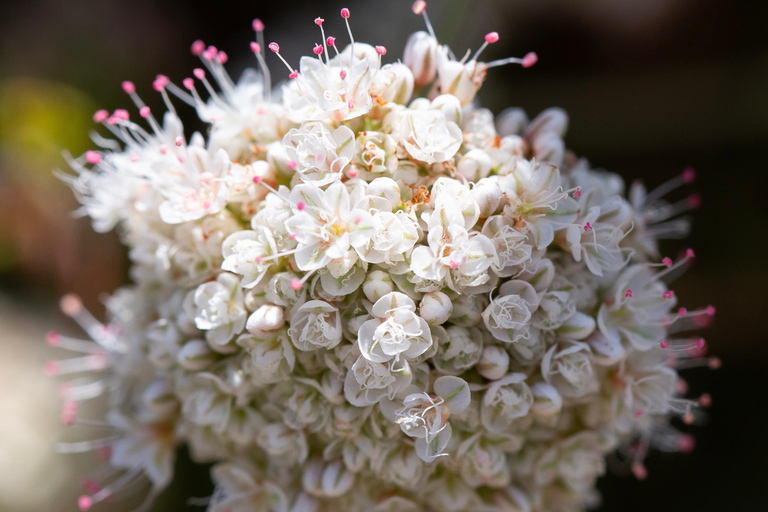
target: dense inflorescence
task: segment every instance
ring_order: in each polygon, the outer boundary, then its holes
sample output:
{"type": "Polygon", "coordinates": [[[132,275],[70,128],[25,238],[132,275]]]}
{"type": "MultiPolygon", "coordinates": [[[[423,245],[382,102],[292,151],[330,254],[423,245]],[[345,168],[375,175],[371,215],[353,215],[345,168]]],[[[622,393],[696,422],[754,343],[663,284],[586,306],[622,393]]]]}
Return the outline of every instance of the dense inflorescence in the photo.
{"type": "MultiPolygon", "coordinates": [[[[676,297],[666,284],[694,258],[690,248],[674,260],[660,256],[657,240],[685,236],[689,226],[679,215],[699,203],[697,195],[673,204],[662,196],[695,178],[691,169],[650,193],[634,184],[626,200],[621,177],[595,169],[565,149],[566,114],[551,108],[531,121],[517,108],[494,115],[474,100],[488,69],[507,62],[533,66],[536,56],[482,63],[479,52],[500,38],[492,31],[473,58],[456,59],[448,47],[438,43],[431,26],[410,36],[402,61],[384,64],[386,48],[353,41],[341,50],[317,18],[323,40],[295,71],[287,62],[289,78],[273,89],[266,64],[267,48],[281,58],[278,43],[264,44],[262,22],[254,20],[256,39],[251,46],[261,71],[247,70],[236,84],[225,71],[226,53],[196,41],[191,50],[204,64],[178,86],[162,75],[153,84],[168,106],[160,121],[140,99],[132,82],[122,83],[142,117],[134,121],[125,109],[93,116],[115,138],[93,137],[100,149],[70,160],[75,174],[65,175],[98,232],[116,228],[129,250],[132,282],[107,300],[108,322],[99,324],[73,295],[62,299],[62,309],[82,325],[90,341],[50,333],[48,342],[81,355],[47,364],[51,375],[77,374],[65,387],[64,423],[107,431],[104,437],[60,445],[63,452],[95,450],[110,463],[86,481],[80,509],[149,486],[148,502],[171,481],[176,448],[186,443],[195,461],[212,463],[216,489],[208,502],[210,512],[269,511],[579,511],[596,502],[595,480],[604,472],[606,456],[614,452],[639,479],[646,476],[643,460],[649,448],[688,452],[694,442],[669,421],[693,422],[710,397],[688,400],[677,369],[719,364],[693,330],[705,325],[715,310],[676,308],[676,297]],[[193,106],[210,131],[186,136],[170,96],[193,106]],[[110,408],[105,421],[82,420],[78,403],[107,394],[110,408]]],[[[415,2],[413,11],[426,17],[425,2],[415,2]]],[[[349,29],[349,10],[341,13],[349,29]]]]}

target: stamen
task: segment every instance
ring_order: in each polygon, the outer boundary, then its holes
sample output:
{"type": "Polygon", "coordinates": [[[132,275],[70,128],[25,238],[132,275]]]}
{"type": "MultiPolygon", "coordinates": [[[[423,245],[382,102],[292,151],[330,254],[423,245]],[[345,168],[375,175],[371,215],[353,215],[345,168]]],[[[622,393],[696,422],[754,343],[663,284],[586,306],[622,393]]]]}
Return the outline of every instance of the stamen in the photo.
{"type": "Polygon", "coordinates": [[[298,72],[289,65],[279,52],[280,48],[278,44],[272,41],[268,46],[271,51],[276,54],[290,72],[290,78],[295,78],[298,76],[298,72]]]}
{"type": "Polygon", "coordinates": [[[487,63],[486,66],[488,68],[496,67],[508,64],[521,64],[523,68],[528,68],[532,67],[536,63],[538,59],[537,54],[533,52],[530,52],[521,59],[512,57],[498,60],[487,63]]]}
{"type": "Polygon", "coordinates": [[[428,32],[432,38],[437,39],[433,28],[426,11],[427,3],[423,0],[418,0],[413,3],[412,9],[414,14],[423,16],[428,32]]]}
{"type": "Polygon", "coordinates": [[[470,61],[477,61],[477,59],[487,46],[496,42],[499,40],[499,34],[496,32],[491,32],[486,34],[484,42],[481,46],[476,52],[470,61]]]}
{"type": "Polygon", "coordinates": [[[191,48],[191,52],[193,56],[197,57],[201,55],[205,49],[205,43],[201,40],[197,40],[192,44],[191,48]]]}

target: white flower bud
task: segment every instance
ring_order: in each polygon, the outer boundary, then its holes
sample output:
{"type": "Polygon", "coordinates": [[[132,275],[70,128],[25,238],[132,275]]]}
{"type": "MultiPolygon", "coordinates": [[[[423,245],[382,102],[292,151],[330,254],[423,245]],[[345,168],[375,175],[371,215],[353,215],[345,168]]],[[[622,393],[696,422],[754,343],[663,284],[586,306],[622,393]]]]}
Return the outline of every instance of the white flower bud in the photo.
{"type": "Polygon", "coordinates": [[[386,272],[379,270],[374,270],[368,274],[365,281],[362,286],[363,291],[366,297],[370,302],[374,303],[385,295],[394,291],[394,284],[389,274],[386,272]]]}
{"type": "Polygon", "coordinates": [[[246,323],[246,328],[252,335],[259,335],[268,331],[272,331],[281,328],[285,323],[285,318],[283,308],[270,304],[265,304],[257,309],[254,313],[250,315],[246,323]]]}
{"type": "Polygon", "coordinates": [[[179,402],[170,383],[166,380],[155,380],[148,385],[144,390],[142,394],[142,400],[151,415],[151,419],[156,420],[165,420],[170,418],[177,410],[179,406],[179,402]]]}
{"type": "Polygon", "coordinates": [[[481,217],[486,218],[491,216],[498,211],[504,196],[497,180],[493,178],[484,178],[479,180],[471,191],[472,195],[479,207],[481,217]]]}
{"type": "Polygon", "coordinates": [[[539,417],[550,417],[559,413],[562,408],[563,399],[555,387],[548,383],[539,381],[535,383],[530,387],[533,394],[534,400],[532,407],[532,411],[539,417]]]}
{"type": "Polygon", "coordinates": [[[487,74],[487,65],[473,60],[465,64],[458,61],[451,60],[448,54],[447,49],[441,48],[438,54],[438,92],[442,94],[452,94],[458,98],[463,106],[471,103],[484,80],[487,74]]]}
{"type": "Polygon", "coordinates": [[[510,359],[508,354],[503,348],[496,345],[491,345],[484,348],[476,367],[478,372],[484,377],[490,380],[497,380],[505,376],[508,372],[510,359]]]}
{"type": "Polygon", "coordinates": [[[372,96],[380,102],[394,102],[400,104],[407,104],[410,100],[413,93],[414,85],[414,76],[410,69],[405,65],[401,63],[394,63],[383,66],[376,74],[370,91],[372,96]]]}
{"type": "Polygon", "coordinates": [[[267,148],[266,158],[268,163],[280,174],[286,176],[291,176],[295,173],[288,164],[289,159],[281,140],[279,140],[269,144],[267,148]]]}
{"type": "Polygon", "coordinates": [[[323,301],[317,300],[312,300],[303,304],[293,315],[288,333],[294,346],[298,349],[304,351],[313,351],[321,348],[330,349],[338,345],[342,338],[341,319],[337,308],[323,301]]]}
{"type": "Polygon", "coordinates": [[[407,41],[404,53],[403,60],[404,64],[413,72],[415,85],[420,88],[430,83],[435,78],[437,70],[437,52],[439,44],[435,38],[423,31],[419,31],[412,34],[407,41]]]}
{"type": "Polygon", "coordinates": [[[453,304],[450,298],[445,294],[438,291],[426,293],[419,305],[419,315],[431,325],[440,325],[446,322],[450,317],[453,311],[453,304]]]}
{"type": "Polygon", "coordinates": [[[430,108],[441,111],[445,116],[447,120],[456,123],[460,125],[462,121],[462,105],[458,98],[451,94],[442,94],[433,99],[430,104],[430,108]]]}
{"type": "Polygon", "coordinates": [[[347,470],[341,460],[337,460],[326,463],[320,458],[315,458],[305,465],[302,477],[302,485],[305,491],[313,496],[331,498],[341,496],[349,491],[354,483],[355,475],[347,470]]]}
{"type": "Polygon", "coordinates": [[[492,162],[490,156],[483,149],[472,149],[463,156],[459,161],[457,168],[458,173],[470,181],[478,182],[482,178],[488,176],[492,166],[492,162]]]}
{"type": "Polygon", "coordinates": [[[177,362],[183,368],[190,371],[199,371],[205,369],[216,359],[216,355],[210,348],[206,342],[200,339],[193,339],[184,344],[179,351],[177,355],[177,362]]]}
{"type": "Polygon", "coordinates": [[[519,108],[507,108],[496,116],[496,125],[498,133],[503,137],[510,135],[518,135],[522,133],[524,128],[529,122],[526,112],[519,108]]]}

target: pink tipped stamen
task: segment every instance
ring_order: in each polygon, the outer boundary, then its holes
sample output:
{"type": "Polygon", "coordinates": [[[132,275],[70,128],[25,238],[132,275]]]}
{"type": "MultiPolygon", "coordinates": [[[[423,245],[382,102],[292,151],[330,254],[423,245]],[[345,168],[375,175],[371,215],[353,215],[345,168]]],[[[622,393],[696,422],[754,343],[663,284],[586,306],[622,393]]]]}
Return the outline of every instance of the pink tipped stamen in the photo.
{"type": "Polygon", "coordinates": [[[632,298],[633,294],[631,289],[627,289],[624,294],[625,298],[632,298]]]}
{"type": "Polygon", "coordinates": [[[345,70],[341,70],[340,73],[340,78],[344,81],[347,75],[347,72],[345,70]]]}
{"type": "Polygon", "coordinates": [[[349,100],[347,105],[349,109],[349,110],[353,110],[355,108],[355,104],[354,103],[352,100],[349,100]]]}
{"type": "Polygon", "coordinates": [[[205,49],[205,43],[201,40],[197,40],[192,44],[191,48],[191,52],[193,56],[197,57],[201,55],[205,49]]]}
{"type": "Polygon", "coordinates": [[[74,317],[79,315],[84,310],[83,305],[81,299],[77,296],[73,294],[66,294],[60,301],[60,308],[64,314],[70,317],[74,317]]]}
{"type": "Polygon", "coordinates": [[[271,42],[268,46],[269,49],[274,53],[279,53],[280,48],[278,44],[275,42],[271,42]]]}
{"type": "Polygon", "coordinates": [[[187,90],[192,91],[194,88],[194,80],[191,78],[185,78],[182,82],[183,85],[187,90]]]}
{"type": "Polygon", "coordinates": [[[140,115],[142,118],[146,118],[149,117],[150,113],[150,108],[147,106],[145,106],[140,109],[140,115]]]}
{"type": "Polygon", "coordinates": [[[253,181],[256,184],[262,183],[261,182],[263,178],[260,176],[254,176],[253,181]]]}
{"type": "Polygon", "coordinates": [[[672,267],[673,262],[672,262],[671,258],[667,257],[664,257],[662,261],[663,265],[668,268],[672,267]]]}
{"type": "Polygon", "coordinates": [[[678,440],[678,450],[682,453],[689,453],[693,451],[695,447],[695,438],[688,434],[682,434],[678,440]]]}
{"type": "Polygon", "coordinates": [[[672,299],[674,295],[674,293],[672,290],[668,290],[668,291],[663,292],[662,297],[666,299],[672,299]]]}
{"type": "Polygon", "coordinates": [[[205,71],[200,68],[196,68],[193,70],[193,74],[197,79],[202,80],[205,78],[205,71]]]}
{"type": "Polygon", "coordinates": [[[703,393],[700,397],[698,401],[701,406],[704,407],[710,407],[712,404],[712,400],[711,396],[707,393],[703,393]]]}
{"type": "Polygon", "coordinates": [[[46,342],[51,346],[56,347],[60,345],[61,343],[61,336],[58,332],[54,331],[49,331],[46,335],[46,342]]]}
{"type": "Polygon", "coordinates": [[[303,285],[302,281],[301,280],[297,278],[293,278],[290,283],[290,285],[293,290],[298,291],[302,289],[303,285]]]}
{"type": "Polygon", "coordinates": [[[587,222],[584,227],[584,230],[587,231],[592,230],[592,227],[590,223],[588,222],[587,222]]]}
{"type": "Polygon", "coordinates": [[[573,192],[572,197],[577,198],[577,199],[581,197],[581,189],[577,187],[575,191],[573,192]]]}
{"type": "Polygon", "coordinates": [[[702,202],[702,198],[700,194],[694,193],[688,197],[687,202],[688,207],[693,210],[696,210],[701,207],[702,202]]]}
{"type": "Polygon", "coordinates": [[[348,8],[342,8],[340,13],[342,18],[347,19],[349,19],[350,15],[350,12],[348,8]]]}
{"type": "Polygon", "coordinates": [[[323,51],[323,47],[321,45],[317,44],[316,43],[312,50],[314,54],[318,56],[322,55],[323,51]]]}
{"type": "Polygon", "coordinates": [[[302,201],[298,201],[296,204],[296,208],[300,211],[304,211],[306,208],[306,204],[302,201]]]}
{"type": "Polygon", "coordinates": [[[386,47],[380,45],[376,45],[378,46],[375,46],[375,51],[381,56],[382,56],[386,55],[387,51],[386,47]]]}
{"type": "Polygon", "coordinates": [[[78,498],[78,507],[81,512],[89,511],[93,504],[93,501],[91,497],[87,495],[83,495],[78,498]]]}
{"type": "Polygon", "coordinates": [[[686,251],[685,256],[686,259],[691,259],[695,258],[695,254],[693,249],[692,248],[688,248],[686,251]]]}
{"type": "Polygon", "coordinates": [[[412,6],[412,11],[417,15],[422,15],[424,19],[428,32],[433,39],[437,39],[433,28],[428,17],[427,10],[427,3],[423,0],[416,0],[412,6]]]}
{"type": "Polygon", "coordinates": [[[287,165],[291,170],[295,170],[297,166],[297,162],[293,160],[289,160],[287,161],[287,165]]]}
{"type": "Polygon", "coordinates": [[[102,123],[106,121],[109,117],[109,115],[108,111],[101,109],[94,113],[93,117],[93,121],[97,123],[102,123]]]}
{"type": "Polygon", "coordinates": [[[258,18],[255,18],[252,23],[252,27],[255,32],[260,32],[264,31],[265,27],[263,22],[258,18]]]}
{"type": "Polygon", "coordinates": [[[251,51],[257,54],[260,54],[261,52],[261,46],[256,42],[252,42],[251,41],[250,46],[251,51]]]}
{"type": "Polygon", "coordinates": [[[183,136],[177,136],[175,140],[175,144],[177,147],[181,147],[184,143],[184,139],[183,136]]]}
{"type": "Polygon", "coordinates": [[[496,32],[491,32],[487,34],[486,33],[483,44],[480,47],[475,53],[469,61],[477,61],[477,60],[481,54],[489,44],[493,44],[499,40],[499,34],[496,32]]]}
{"type": "Polygon", "coordinates": [[[638,480],[642,481],[647,479],[648,474],[647,469],[642,462],[636,461],[631,464],[631,469],[632,473],[638,480]]]}
{"type": "Polygon", "coordinates": [[[328,36],[326,39],[326,44],[331,47],[334,47],[335,49],[335,42],[336,38],[332,36],[328,36]]]}
{"type": "Polygon", "coordinates": [[[294,70],[289,74],[289,78],[291,79],[295,79],[298,78],[299,74],[298,70],[294,70]]]}
{"type": "Polygon", "coordinates": [[[100,162],[102,158],[101,154],[95,151],[87,151],[85,155],[86,161],[92,165],[96,165],[100,162]]]}
{"type": "Polygon", "coordinates": [[[690,167],[689,167],[685,169],[681,175],[682,179],[684,183],[689,184],[694,182],[696,177],[696,173],[694,169],[690,167]]]}
{"type": "Polygon", "coordinates": [[[350,168],[347,172],[348,177],[353,179],[357,177],[359,173],[357,169],[353,168],[350,168]]]}
{"type": "Polygon", "coordinates": [[[60,372],[60,366],[58,361],[46,361],[44,365],[44,370],[47,376],[57,376],[60,372]]]}
{"type": "Polygon", "coordinates": [[[524,68],[529,68],[536,64],[538,60],[538,55],[534,52],[530,52],[524,56],[521,63],[524,68]]]}
{"type": "Polygon", "coordinates": [[[641,409],[634,411],[634,416],[637,418],[639,418],[643,416],[645,412],[645,411],[641,409]]]}
{"type": "Polygon", "coordinates": [[[660,347],[663,349],[665,349],[669,348],[669,344],[667,340],[662,340],[660,343],[660,347]]]}
{"type": "Polygon", "coordinates": [[[128,81],[124,81],[123,83],[122,81],[122,88],[125,93],[130,95],[135,93],[135,86],[133,82],[128,81]]]}

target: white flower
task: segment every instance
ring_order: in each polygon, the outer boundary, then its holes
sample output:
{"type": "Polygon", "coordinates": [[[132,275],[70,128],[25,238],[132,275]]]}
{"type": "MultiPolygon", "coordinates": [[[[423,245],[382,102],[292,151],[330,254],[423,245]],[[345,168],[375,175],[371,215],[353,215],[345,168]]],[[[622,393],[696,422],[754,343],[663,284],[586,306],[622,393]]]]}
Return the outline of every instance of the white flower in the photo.
{"type": "Polygon", "coordinates": [[[373,305],[372,312],[374,319],[366,321],[360,328],[358,334],[358,342],[362,355],[371,362],[380,363],[385,363],[393,359],[398,362],[401,356],[410,359],[417,357],[429,349],[432,344],[432,338],[429,326],[426,321],[415,314],[416,307],[412,299],[400,292],[392,292],[382,297],[373,305]]]}
{"type": "Polygon", "coordinates": [[[375,235],[371,215],[366,211],[354,208],[350,203],[350,196],[345,185],[337,181],[323,191],[312,185],[298,185],[291,190],[290,199],[295,215],[285,221],[285,226],[294,236],[297,243],[297,249],[294,257],[299,268],[305,271],[317,270],[333,263],[328,269],[334,277],[339,277],[349,271],[358,258],[355,248],[362,248],[375,235]]]}
{"type": "Polygon", "coordinates": [[[300,73],[290,88],[286,88],[284,99],[292,119],[297,122],[314,121],[336,122],[349,120],[367,114],[374,104],[369,92],[374,75],[378,69],[377,60],[360,56],[367,53],[369,48],[375,54],[375,50],[367,45],[356,43],[354,57],[350,46],[346,47],[342,53],[325,63],[314,57],[302,57],[300,61],[300,73]]]}
{"type": "Polygon", "coordinates": [[[322,123],[316,122],[306,123],[299,129],[293,129],[288,132],[283,139],[283,143],[287,157],[295,163],[296,171],[303,182],[321,186],[327,185],[340,178],[344,169],[351,161],[355,153],[355,135],[347,126],[340,126],[331,132],[322,123]]]}
{"type": "Polygon", "coordinates": [[[536,248],[546,248],[554,239],[554,232],[563,228],[577,218],[577,203],[562,190],[559,171],[555,166],[535,162],[531,163],[522,159],[515,159],[505,178],[500,182],[502,189],[509,199],[509,203],[504,209],[504,214],[515,222],[515,227],[523,232],[532,234],[536,248]]]}
{"type": "Polygon", "coordinates": [[[340,343],[342,336],[340,315],[337,308],[323,301],[317,300],[311,300],[301,305],[294,313],[291,319],[291,325],[288,332],[295,347],[303,351],[309,351],[321,349],[331,349],[340,343]]]}
{"type": "Polygon", "coordinates": [[[444,207],[436,210],[429,216],[428,237],[428,246],[419,245],[414,250],[411,257],[411,269],[418,276],[424,279],[444,283],[455,291],[464,291],[487,284],[491,279],[488,270],[496,259],[495,250],[491,241],[487,237],[476,232],[467,232],[465,216],[457,209],[444,207]]]}
{"type": "Polygon", "coordinates": [[[308,453],[307,439],[301,430],[292,430],[281,422],[279,423],[271,423],[266,425],[260,429],[256,437],[256,443],[259,447],[272,456],[274,461],[279,465],[286,466],[303,463],[307,459],[308,453]]]}
{"type": "Polygon", "coordinates": [[[161,178],[160,190],[167,199],[158,207],[161,220],[172,225],[197,219],[220,212],[226,205],[227,191],[222,179],[226,174],[230,166],[230,158],[222,148],[213,154],[201,147],[190,145],[178,169],[164,170],[161,178]]]}
{"type": "Polygon", "coordinates": [[[400,126],[399,136],[406,151],[414,159],[430,164],[447,161],[453,157],[461,146],[463,139],[461,130],[456,123],[447,121],[444,114],[438,110],[417,111],[407,110],[403,114],[400,126]]]}
{"type": "Polygon", "coordinates": [[[370,91],[371,96],[375,99],[378,104],[385,104],[389,102],[394,102],[400,104],[407,104],[412,97],[414,86],[414,76],[410,69],[405,65],[401,63],[386,64],[377,72],[375,73],[373,82],[370,91]]]}
{"type": "Polygon", "coordinates": [[[532,315],[536,310],[539,304],[539,297],[532,285],[524,281],[508,281],[499,288],[499,295],[493,299],[482,315],[485,325],[495,338],[504,342],[513,343],[529,336],[529,329],[532,315]]]}
{"type": "Polygon", "coordinates": [[[527,415],[533,404],[533,396],[531,390],[525,381],[525,374],[519,373],[512,373],[490,384],[484,395],[481,410],[482,425],[491,433],[501,433],[509,429],[515,420],[527,415]]]}
{"type": "Polygon", "coordinates": [[[344,384],[344,390],[345,398],[353,405],[360,407],[374,404],[385,397],[391,400],[411,383],[412,377],[411,370],[406,360],[398,363],[398,367],[394,369],[394,362],[384,363],[378,363],[370,361],[361,355],[348,371],[344,384]]]}
{"type": "Polygon", "coordinates": [[[221,266],[222,269],[242,276],[240,285],[244,288],[253,288],[262,280],[270,266],[276,262],[275,256],[278,252],[274,238],[267,228],[257,226],[252,230],[240,231],[232,234],[223,241],[221,249],[224,260],[221,266]]]}
{"type": "Polygon", "coordinates": [[[313,458],[303,467],[302,486],[306,492],[314,496],[335,498],[343,495],[351,490],[355,482],[355,475],[344,467],[342,460],[336,460],[326,463],[320,458],[313,458]]]}
{"type": "Polygon", "coordinates": [[[466,382],[458,377],[442,376],[435,380],[434,386],[435,396],[424,393],[411,393],[403,401],[404,407],[396,412],[397,422],[404,433],[409,436],[417,439],[415,445],[418,456],[426,462],[431,462],[441,455],[442,446],[449,442],[451,429],[450,425],[447,421],[451,414],[459,414],[465,410],[469,404],[471,398],[469,388],[466,382]],[[440,437],[443,432],[447,433],[440,437]]]}
{"type": "Polygon", "coordinates": [[[457,375],[477,364],[482,354],[483,338],[481,331],[475,328],[468,328],[454,325],[445,329],[447,341],[439,343],[437,353],[433,358],[436,370],[451,375],[457,375]]]}
{"type": "Polygon", "coordinates": [[[194,304],[196,308],[195,325],[200,329],[206,331],[205,335],[206,339],[215,350],[224,350],[230,340],[244,329],[246,320],[246,311],[243,305],[243,294],[237,278],[231,274],[223,273],[214,281],[200,285],[194,292],[194,304]]]}
{"type": "Polygon", "coordinates": [[[580,342],[561,342],[551,347],[544,356],[541,363],[541,374],[547,382],[553,385],[562,396],[572,398],[578,398],[590,393],[597,391],[598,386],[597,377],[591,362],[591,352],[588,344],[580,342]]]}
{"type": "Polygon", "coordinates": [[[244,363],[244,367],[255,385],[259,386],[279,382],[288,378],[295,366],[295,355],[285,331],[281,329],[276,331],[264,332],[257,335],[249,334],[243,334],[237,338],[236,343],[250,355],[250,361],[244,363]]]}

